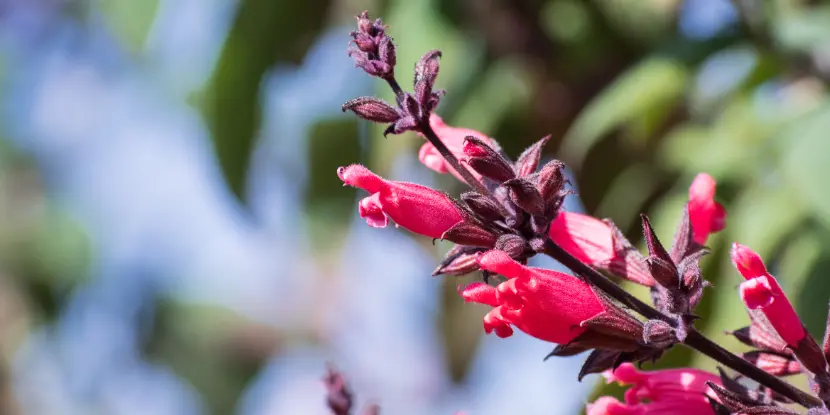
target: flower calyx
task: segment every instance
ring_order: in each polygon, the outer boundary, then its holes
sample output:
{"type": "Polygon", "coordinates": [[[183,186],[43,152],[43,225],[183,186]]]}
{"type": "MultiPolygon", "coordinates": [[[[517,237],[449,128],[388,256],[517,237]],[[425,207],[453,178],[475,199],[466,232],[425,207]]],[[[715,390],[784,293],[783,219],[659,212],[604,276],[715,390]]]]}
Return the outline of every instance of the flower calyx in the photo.
{"type": "MultiPolygon", "coordinates": [[[[778,405],[791,402],[787,399],[762,386],[753,389],[746,386],[736,378],[732,378],[719,368],[721,384],[711,381],[706,382],[711,389],[715,396],[709,396],[709,402],[715,414],[720,415],[744,414],[795,415],[799,413],[778,405]]],[[[807,412],[811,414],[826,414],[826,412],[807,412]]]]}
{"type": "Polygon", "coordinates": [[[667,251],[657,237],[647,216],[642,214],[642,225],[648,252],[645,262],[655,283],[651,288],[652,299],[657,309],[674,320],[674,334],[679,341],[683,341],[692,323],[698,317],[691,313],[702,296],[704,288],[710,284],[702,278],[699,263],[701,257],[707,253],[704,247],[694,241],[688,211],[686,209],[675,238],[671,251],[667,251]]]}
{"type": "Polygon", "coordinates": [[[581,322],[580,327],[586,330],[568,343],[557,346],[545,359],[555,356],[569,356],[592,350],[582,367],[578,378],[580,382],[585,375],[614,369],[624,362],[639,362],[654,361],[660,357],[665,350],[677,342],[674,332],[669,324],[658,320],[649,320],[644,323],[635,318],[597,289],[593,288],[605,311],[581,322]]]}

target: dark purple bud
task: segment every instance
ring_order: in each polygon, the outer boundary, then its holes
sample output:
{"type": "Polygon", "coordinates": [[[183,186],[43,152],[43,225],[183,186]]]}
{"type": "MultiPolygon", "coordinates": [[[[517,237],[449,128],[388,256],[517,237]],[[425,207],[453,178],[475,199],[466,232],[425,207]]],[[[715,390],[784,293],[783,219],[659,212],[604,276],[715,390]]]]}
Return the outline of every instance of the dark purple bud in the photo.
{"type": "Polygon", "coordinates": [[[373,37],[365,33],[359,32],[352,32],[353,39],[352,42],[361,52],[368,53],[377,53],[378,49],[378,45],[373,37]]]}
{"type": "Polygon", "coordinates": [[[441,52],[437,50],[433,50],[426,53],[417,64],[415,69],[414,84],[414,90],[415,96],[418,102],[426,108],[428,103],[433,98],[432,94],[436,78],[439,72],[439,59],[441,56],[441,52]]]}
{"type": "Polygon", "coordinates": [[[564,163],[558,160],[553,160],[544,165],[539,174],[538,179],[537,188],[542,197],[546,201],[550,201],[556,198],[560,198],[564,196],[563,189],[565,183],[564,168],[564,163]]]}
{"type": "Polygon", "coordinates": [[[382,100],[377,98],[365,96],[350,100],[343,104],[341,108],[344,112],[348,110],[352,111],[359,117],[370,121],[382,123],[391,123],[396,121],[401,117],[396,109],[382,100]]]}
{"type": "Polygon", "coordinates": [[[465,202],[468,207],[472,211],[483,220],[489,222],[503,219],[499,206],[491,197],[485,196],[480,193],[473,191],[469,191],[461,194],[461,200],[465,202]]]}
{"type": "Polygon", "coordinates": [[[540,194],[536,189],[533,183],[526,179],[522,178],[517,178],[503,182],[503,186],[507,187],[510,191],[510,198],[518,207],[533,215],[543,215],[545,210],[545,203],[540,194]]]}
{"type": "Polygon", "coordinates": [[[372,76],[380,77],[382,78],[392,74],[392,67],[386,63],[378,60],[367,60],[363,63],[357,65],[360,67],[368,74],[372,76]]]}
{"type": "Polygon", "coordinates": [[[541,157],[543,147],[549,140],[551,136],[549,135],[544,137],[528,148],[520,155],[516,163],[517,176],[521,177],[525,177],[535,172],[541,157]]]}
{"type": "Polygon", "coordinates": [[[429,98],[426,103],[422,103],[426,112],[431,113],[438,105],[442,96],[445,95],[446,91],[441,89],[442,90],[437,90],[433,92],[429,98]]]}
{"type": "Polygon", "coordinates": [[[464,140],[462,151],[466,157],[466,163],[481,175],[500,183],[515,178],[515,173],[509,162],[500,154],[482,140],[472,136],[467,136],[464,140]]]}
{"type": "Polygon", "coordinates": [[[673,264],[655,256],[650,256],[645,260],[652,276],[657,283],[666,288],[672,290],[680,289],[680,282],[677,275],[677,270],[673,264]]]}
{"type": "Polygon", "coordinates": [[[643,327],[643,341],[648,344],[658,348],[665,348],[672,344],[677,342],[675,331],[669,324],[661,320],[648,320],[643,327]]]}
{"type": "Polygon", "coordinates": [[[519,235],[513,234],[504,234],[499,237],[496,242],[494,248],[507,253],[512,258],[523,258],[528,253],[529,249],[527,241],[519,235]]]}
{"type": "Polygon", "coordinates": [[[327,369],[327,373],[323,379],[327,394],[326,398],[328,406],[334,415],[349,415],[353,404],[353,397],[351,392],[346,384],[345,380],[340,372],[330,365],[327,369]]]}
{"type": "Polygon", "coordinates": [[[368,11],[363,11],[360,15],[356,16],[357,22],[358,31],[364,33],[373,37],[384,34],[385,27],[383,24],[382,19],[378,18],[376,20],[372,21],[368,15],[368,11]]]}
{"type": "Polygon", "coordinates": [[[385,36],[379,41],[378,51],[379,60],[387,64],[393,69],[396,64],[396,48],[390,37],[385,36]]]}
{"type": "Polygon", "coordinates": [[[394,134],[400,134],[406,131],[416,130],[418,125],[414,117],[410,116],[406,116],[401,118],[386,129],[383,134],[385,136],[391,133],[394,134]]]}
{"type": "Polygon", "coordinates": [[[426,53],[419,61],[416,65],[415,71],[414,86],[418,86],[419,83],[429,83],[430,92],[439,72],[439,58],[442,56],[441,51],[437,50],[431,50],[426,53]]]}
{"type": "Polygon", "coordinates": [[[411,116],[417,120],[419,113],[419,108],[417,100],[410,93],[405,93],[397,98],[399,101],[399,106],[406,116],[411,116]]]}
{"type": "Polygon", "coordinates": [[[763,370],[775,376],[786,376],[801,373],[801,364],[791,356],[757,350],[745,353],[741,356],[763,370]]]}
{"type": "Polygon", "coordinates": [[[645,214],[641,214],[642,223],[642,227],[649,254],[658,258],[674,266],[674,263],[669,255],[655,234],[648,218],[645,214]]]}
{"type": "Polygon", "coordinates": [[[675,263],[679,263],[685,258],[695,254],[699,251],[704,249],[703,246],[694,241],[694,235],[688,210],[688,206],[683,208],[683,215],[679,226],[676,232],[670,255],[670,256],[675,263]]]}
{"type": "Polygon", "coordinates": [[[374,26],[373,22],[369,17],[368,11],[364,11],[356,17],[357,21],[358,30],[364,33],[371,34],[373,30],[374,26]]]}
{"type": "Polygon", "coordinates": [[[440,239],[448,240],[462,245],[491,248],[496,244],[496,236],[484,229],[476,225],[461,221],[453,226],[442,235],[440,239]]]}
{"type": "Polygon", "coordinates": [[[456,245],[450,250],[442,261],[432,274],[433,276],[442,275],[458,276],[467,274],[479,270],[479,267],[476,260],[476,254],[483,251],[483,248],[472,247],[460,245],[456,245]]]}

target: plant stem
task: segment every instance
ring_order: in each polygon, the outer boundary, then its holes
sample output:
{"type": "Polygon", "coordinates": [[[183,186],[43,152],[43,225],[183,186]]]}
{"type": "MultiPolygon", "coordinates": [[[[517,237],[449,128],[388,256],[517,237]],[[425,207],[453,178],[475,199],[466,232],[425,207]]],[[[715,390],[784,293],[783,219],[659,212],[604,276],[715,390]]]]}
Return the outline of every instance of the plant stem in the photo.
{"type": "MultiPolygon", "coordinates": [[[[788,398],[808,408],[823,405],[819,399],[798,389],[776,377],[764,371],[742,358],[721,347],[691,327],[683,344],[706,355],[722,364],[788,398]]],[[[624,305],[649,319],[659,319],[674,325],[673,320],[659,311],[635,297],[600,273],[571,255],[549,239],[545,243],[545,254],[558,261],[624,305]]]]}
{"type": "Polygon", "coordinates": [[[399,84],[397,82],[395,77],[394,76],[391,76],[384,78],[387,82],[395,94],[398,99],[402,94],[403,96],[403,91],[399,84]]]}
{"type": "MultiPolygon", "coordinates": [[[[484,195],[491,196],[490,193],[484,185],[470,173],[468,169],[462,165],[436,134],[429,123],[428,115],[425,119],[419,120],[419,129],[421,133],[439,152],[446,161],[450,164],[452,168],[458,172],[467,183],[469,185],[478,192],[484,195]]],[[[395,94],[399,106],[402,102],[404,93],[394,76],[382,78],[387,82],[395,94]]]]}
{"type": "Polygon", "coordinates": [[[467,183],[469,185],[478,192],[487,196],[491,196],[490,193],[484,185],[470,173],[468,169],[462,165],[435,133],[427,120],[421,121],[420,130],[422,134],[439,152],[450,165],[454,169],[458,172],[467,183]]]}

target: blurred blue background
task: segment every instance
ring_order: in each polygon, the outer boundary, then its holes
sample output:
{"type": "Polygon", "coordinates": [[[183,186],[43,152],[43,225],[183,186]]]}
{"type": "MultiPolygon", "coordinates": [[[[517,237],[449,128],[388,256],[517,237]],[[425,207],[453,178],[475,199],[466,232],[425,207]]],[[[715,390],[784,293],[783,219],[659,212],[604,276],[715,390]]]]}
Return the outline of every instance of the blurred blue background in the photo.
{"type": "MultiPolygon", "coordinates": [[[[795,0],[612,0],[385,0],[0,0],[0,319],[0,414],[327,414],[321,378],[327,361],[335,363],[348,377],[360,403],[379,403],[386,414],[569,414],[579,412],[591,394],[620,392],[576,377],[583,357],[541,361],[553,346],[519,333],[506,340],[482,335],[483,307],[462,304],[455,287],[476,277],[434,278],[428,276],[448,247],[399,230],[368,228],[356,214],[357,191],[340,186],[335,167],[360,161],[381,174],[458,192],[461,186],[450,177],[437,176],[416,162],[420,138],[410,134],[382,139],[381,130],[340,112],[340,103],[360,95],[391,93],[353,67],[345,52],[356,14],[365,9],[383,16],[398,46],[398,79],[410,80],[414,61],[429,48],[444,51],[438,86],[449,90],[438,111],[451,124],[477,129],[495,137],[513,156],[543,135],[553,134],[548,155],[568,162],[580,192],[566,208],[611,218],[637,242],[637,212],[650,212],[665,239],[672,234],[692,176],[706,170],[720,181],[718,197],[729,210],[728,229],[714,238],[704,275],[716,284],[701,306],[701,330],[732,347],[721,331],[739,327],[746,317],[733,289],[739,282],[723,249],[734,239],[750,245],[768,258],[812,330],[820,337],[830,288],[825,276],[830,260],[829,158],[830,6],[795,0]]],[[[714,367],[711,362],[677,349],[660,364],[714,367]]],[[[559,266],[539,257],[536,266],[559,266]]]]}

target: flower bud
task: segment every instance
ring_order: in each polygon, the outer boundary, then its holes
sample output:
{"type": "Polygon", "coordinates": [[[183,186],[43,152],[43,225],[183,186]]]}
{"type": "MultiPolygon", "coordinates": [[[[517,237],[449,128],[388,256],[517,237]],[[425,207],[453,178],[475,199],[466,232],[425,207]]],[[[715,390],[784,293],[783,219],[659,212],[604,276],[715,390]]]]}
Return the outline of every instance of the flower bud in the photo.
{"type": "Polygon", "coordinates": [[[544,137],[528,148],[521,154],[517,160],[516,165],[517,175],[520,177],[525,177],[535,172],[541,157],[542,149],[552,136],[549,135],[544,137]]]}
{"type": "Polygon", "coordinates": [[[360,202],[360,213],[371,226],[382,227],[386,226],[385,217],[381,219],[382,214],[390,217],[398,225],[416,233],[434,238],[440,238],[463,219],[458,207],[452,199],[444,193],[416,184],[382,179],[362,165],[352,165],[338,168],[338,176],[346,184],[364,189],[372,195],[360,202]]]}
{"type": "Polygon", "coordinates": [[[701,173],[696,176],[689,189],[689,197],[688,208],[695,242],[704,245],[709,235],[723,229],[725,225],[726,212],[722,205],[714,201],[716,182],[712,177],[705,173],[701,173]]]}
{"type": "Polygon", "coordinates": [[[536,189],[533,183],[526,179],[522,178],[517,178],[503,183],[510,191],[510,197],[512,201],[524,211],[533,215],[544,215],[545,211],[545,204],[540,193],[536,189]]]}
{"type": "Polygon", "coordinates": [[[493,149],[485,142],[473,136],[469,136],[464,139],[463,152],[466,157],[465,161],[471,168],[481,174],[482,176],[487,177],[497,182],[504,182],[515,178],[515,173],[509,162],[500,154],[493,149]]]}
{"type": "Polygon", "coordinates": [[[396,109],[382,100],[372,97],[365,96],[350,100],[343,104],[341,108],[343,112],[349,110],[353,112],[359,117],[369,121],[381,123],[392,123],[396,121],[401,117],[396,109]]]}
{"type": "Polygon", "coordinates": [[[774,277],[768,273],[766,268],[759,255],[745,246],[734,243],[731,254],[733,264],[747,281],[739,286],[741,298],[748,308],[761,310],[767,318],[770,324],[790,347],[797,347],[806,334],[802,323],[790,302],[774,277]]]}
{"type": "MultiPolygon", "coordinates": [[[[490,145],[494,145],[494,141],[482,133],[471,129],[451,127],[444,123],[440,116],[432,112],[429,120],[431,128],[448,149],[457,159],[461,160],[465,158],[463,150],[465,138],[468,136],[472,136],[490,145]]],[[[450,173],[464,183],[464,180],[446,161],[440,153],[431,143],[427,142],[421,148],[419,152],[419,160],[427,167],[439,173],[445,174],[450,173]]],[[[481,179],[481,175],[473,170],[471,172],[476,179],[481,179]]]]}

